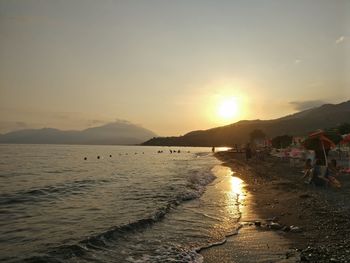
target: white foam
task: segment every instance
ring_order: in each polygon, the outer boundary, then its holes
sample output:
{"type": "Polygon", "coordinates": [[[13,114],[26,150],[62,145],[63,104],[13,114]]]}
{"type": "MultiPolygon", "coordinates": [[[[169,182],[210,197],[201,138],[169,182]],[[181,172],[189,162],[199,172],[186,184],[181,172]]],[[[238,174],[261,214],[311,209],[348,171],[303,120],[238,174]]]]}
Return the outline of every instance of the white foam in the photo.
{"type": "Polygon", "coordinates": [[[188,178],[188,183],[187,188],[182,194],[179,198],[183,201],[192,200],[192,199],[199,198],[203,193],[205,189],[206,184],[207,185],[216,179],[216,175],[215,177],[210,171],[204,171],[202,172],[198,171],[194,171],[188,178]]]}
{"type": "Polygon", "coordinates": [[[170,262],[183,263],[203,263],[203,256],[198,253],[194,250],[189,251],[185,251],[175,246],[173,247],[167,247],[159,248],[157,251],[157,255],[153,255],[143,254],[141,258],[135,258],[135,256],[130,256],[125,259],[129,262],[136,263],[161,263],[165,262],[170,263],[170,262]]]}

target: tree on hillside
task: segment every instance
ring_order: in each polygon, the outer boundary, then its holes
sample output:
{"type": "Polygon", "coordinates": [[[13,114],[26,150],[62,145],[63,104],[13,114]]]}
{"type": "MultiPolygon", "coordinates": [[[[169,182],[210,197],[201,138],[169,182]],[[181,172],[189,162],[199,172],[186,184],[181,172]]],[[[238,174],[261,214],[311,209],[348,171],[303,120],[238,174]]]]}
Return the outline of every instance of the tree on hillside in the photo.
{"type": "Polygon", "coordinates": [[[325,131],[325,136],[336,144],[339,144],[342,139],[342,136],[336,131],[338,130],[330,129],[325,131]]]}
{"type": "Polygon", "coordinates": [[[257,129],[253,130],[250,134],[250,141],[253,142],[259,140],[257,141],[264,140],[266,138],[266,134],[261,130],[260,129],[257,129]]]}
{"type": "MultiPolygon", "coordinates": [[[[315,151],[316,159],[320,159],[322,164],[322,165],[326,165],[326,159],[324,155],[323,148],[327,156],[328,156],[328,152],[330,151],[330,146],[326,143],[322,143],[320,139],[318,138],[307,138],[304,142],[303,144],[306,149],[315,151]]],[[[325,131],[324,136],[331,140],[334,144],[338,144],[342,139],[342,137],[333,129],[329,129],[325,131]]]]}
{"type": "MultiPolygon", "coordinates": [[[[304,142],[303,144],[306,149],[315,151],[316,159],[318,159],[320,160],[322,165],[326,165],[326,160],[324,154],[322,145],[321,141],[317,138],[307,138],[304,142]]],[[[329,147],[325,147],[324,146],[326,155],[328,156],[328,151],[329,153],[330,149],[329,147]]]]}
{"type": "Polygon", "coordinates": [[[272,139],[272,146],[275,148],[285,148],[291,145],[292,143],[293,137],[288,135],[281,135],[283,136],[278,136],[272,139]]]}
{"type": "Polygon", "coordinates": [[[350,133],[350,123],[344,123],[340,125],[337,128],[337,129],[339,133],[340,134],[342,135],[350,133]]]}

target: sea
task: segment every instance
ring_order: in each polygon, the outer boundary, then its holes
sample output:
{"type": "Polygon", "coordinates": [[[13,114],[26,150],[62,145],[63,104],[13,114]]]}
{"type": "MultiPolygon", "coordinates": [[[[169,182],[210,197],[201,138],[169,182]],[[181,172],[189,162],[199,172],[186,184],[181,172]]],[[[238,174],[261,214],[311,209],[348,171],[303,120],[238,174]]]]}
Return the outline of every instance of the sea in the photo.
{"type": "Polygon", "coordinates": [[[213,155],[210,148],[118,146],[26,145],[0,145],[0,262],[204,262],[199,251],[225,242],[226,237],[237,232],[239,225],[240,182],[235,179],[231,170],[223,166],[213,155]]]}

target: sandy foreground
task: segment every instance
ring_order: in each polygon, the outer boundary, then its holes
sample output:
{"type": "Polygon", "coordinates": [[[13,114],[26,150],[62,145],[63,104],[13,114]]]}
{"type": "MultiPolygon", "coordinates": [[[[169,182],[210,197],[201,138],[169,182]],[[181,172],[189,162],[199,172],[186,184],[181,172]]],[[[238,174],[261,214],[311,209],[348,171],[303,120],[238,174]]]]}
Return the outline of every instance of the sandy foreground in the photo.
{"type": "Polygon", "coordinates": [[[302,164],[291,165],[288,161],[283,161],[269,156],[263,160],[252,160],[246,162],[241,154],[229,152],[220,152],[215,155],[226,166],[230,167],[236,176],[242,179],[245,183],[245,196],[241,203],[240,207],[242,214],[240,222],[242,226],[238,234],[228,238],[225,244],[200,251],[204,258],[204,263],[220,262],[224,263],[233,262],[350,262],[350,175],[341,175],[338,180],[343,184],[341,189],[320,188],[305,184],[302,179],[302,164]]]}

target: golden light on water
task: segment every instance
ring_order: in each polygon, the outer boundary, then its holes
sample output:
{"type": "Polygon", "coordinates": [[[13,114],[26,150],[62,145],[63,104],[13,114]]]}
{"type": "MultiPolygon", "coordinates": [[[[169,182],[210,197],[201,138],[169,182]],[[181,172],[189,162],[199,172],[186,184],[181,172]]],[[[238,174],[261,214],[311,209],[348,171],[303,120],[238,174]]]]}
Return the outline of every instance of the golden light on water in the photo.
{"type": "Polygon", "coordinates": [[[237,177],[233,176],[232,176],[230,180],[231,186],[231,193],[237,196],[238,201],[241,201],[243,198],[243,185],[244,181],[237,177]]]}
{"type": "Polygon", "coordinates": [[[217,152],[223,151],[227,151],[231,149],[230,147],[216,147],[215,150],[217,152]]]}
{"type": "Polygon", "coordinates": [[[234,175],[234,172],[230,169],[227,174],[228,177],[226,182],[227,186],[227,202],[226,209],[229,214],[235,216],[240,216],[244,209],[244,205],[243,207],[242,205],[245,198],[244,183],[244,181],[234,175]]]}

